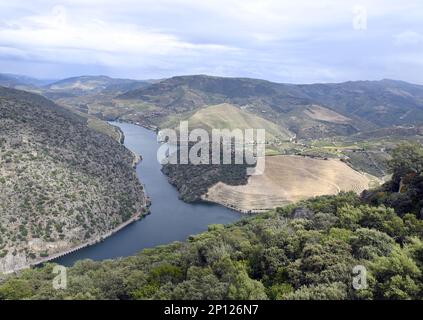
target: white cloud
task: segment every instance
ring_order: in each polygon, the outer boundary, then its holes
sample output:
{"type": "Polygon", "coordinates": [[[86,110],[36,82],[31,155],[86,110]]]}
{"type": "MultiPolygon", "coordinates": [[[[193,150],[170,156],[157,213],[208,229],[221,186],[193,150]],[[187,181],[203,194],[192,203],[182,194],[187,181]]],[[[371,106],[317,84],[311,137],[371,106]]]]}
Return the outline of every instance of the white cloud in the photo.
{"type": "MultiPolygon", "coordinates": [[[[423,18],[423,5],[420,0],[401,2],[394,0],[325,0],[313,1],[299,0],[293,1],[271,0],[120,0],[63,0],[59,1],[41,0],[35,2],[0,0],[0,67],[11,73],[19,62],[26,66],[32,64],[40,66],[28,69],[39,72],[41,63],[50,65],[48,77],[61,70],[61,74],[75,73],[102,72],[120,76],[159,77],[198,72],[234,76],[251,76],[280,81],[304,82],[319,81],[339,81],[359,78],[370,79],[387,77],[389,63],[404,63],[404,50],[414,50],[422,42],[423,18]],[[366,29],[359,32],[353,28],[354,9],[357,5],[365,7],[368,15],[366,29]]],[[[406,70],[399,67],[396,78],[411,79],[406,70]]],[[[416,70],[423,74],[422,66],[416,63],[416,70]]],[[[415,71],[411,80],[416,80],[415,71]]]]}
{"type": "Polygon", "coordinates": [[[173,35],[131,24],[119,23],[108,23],[99,19],[93,19],[85,21],[80,21],[69,16],[65,7],[56,5],[49,14],[26,17],[15,21],[8,22],[0,28],[0,42],[14,48],[30,51],[32,56],[42,59],[50,59],[71,62],[80,62],[96,60],[105,64],[120,65],[128,62],[121,56],[137,56],[141,58],[147,56],[156,56],[181,55],[188,51],[194,53],[204,51],[235,51],[235,48],[218,44],[194,44],[184,41],[173,35]],[[116,58],[112,58],[115,53],[116,58]]]}

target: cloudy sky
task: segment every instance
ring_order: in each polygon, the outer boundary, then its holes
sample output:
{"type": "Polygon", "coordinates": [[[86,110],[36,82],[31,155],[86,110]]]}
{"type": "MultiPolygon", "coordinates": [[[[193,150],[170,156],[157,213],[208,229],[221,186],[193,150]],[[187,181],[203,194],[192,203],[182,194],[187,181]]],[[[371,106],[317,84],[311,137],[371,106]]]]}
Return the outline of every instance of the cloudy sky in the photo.
{"type": "Polygon", "coordinates": [[[260,78],[281,82],[305,83],[320,82],[336,82],[349,80],[393,78],[423,84],[423,2],[419,0],[342,0],[296,1],[266,0],[126,0],[18,1],[0,0],[0,73],[17,73],[43,78],[58,78],[86,74],[99,74],[140,79],[159,78],[185,74],[203,74],[260,78]]]}

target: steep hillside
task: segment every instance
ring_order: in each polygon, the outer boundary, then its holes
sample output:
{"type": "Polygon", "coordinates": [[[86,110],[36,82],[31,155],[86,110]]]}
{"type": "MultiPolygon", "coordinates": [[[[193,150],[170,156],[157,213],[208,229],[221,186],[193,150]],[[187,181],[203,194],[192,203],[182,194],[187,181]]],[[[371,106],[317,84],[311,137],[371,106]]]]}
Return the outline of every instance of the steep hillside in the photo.
{"type": "Polygon", "coordinates": [[[348,82],[336,84],[324,84],[302,85],[298,86],[304,94],[315,101],[346,115],[353,115],[380,127],[408,124],[421,124],[423,121],[423,86],[415,85],[400,81],[386,80],[380,81],[364,81],[348,82]]]}
{"type": "Polygon", "coordinates": [[[214,299],[255,300],[259,299],[292,300],[329,300],[356,299],[372,300],[422,299],[423,237],[423,222],[411,213],[399,218],[392,208],[365,205],[355,194],[321,197],[240,221],[230,226],[211,225],[208,232],[190,237],[188,241],[175,243],[146,250],[133,257],[97,262],[88,260],[80,261],[67,270],[68,281],[66,289],[56,290],[52,288],[53,265],[26,271],[18,277],[12,275],[0,284],[0,299],[167,299],[186,300],[214,299]],[[366,267],[367,285],[356,290],[352,287],[355,266],[366,267]]]}
{"type": "MultiPolygon", "coordinates": [[[[247,173],[248,168],[255,167],[255,164],[249,164],[245,161],[241,164],[235,164],[236,150],[232,144],[231,155],[231,164],[223,164],[223,158],[222,147],[221,145],[220,164],[212,164],[213,157],[212,152],[213,148],[211,143],[209,146],[209,163],[193,164],[190,158],[188,164],[164,164],[161,171],[168,177],[168,181],[178,189],[181,199],[187,202],[191,202],[200,201],[202,196],[206,193],[208,189],[220,181],[230,185],[242,185],[248,183],[248,177],[247,173]]],[[[176,150],[178,157],[180,156],[180,152],[176,150]]],[[[191,148],[194,144],[193,142],[189,147],[191,148]]]]}
{"type": "Polygon", "coordinates": [[[100,262],[87,260],[78,262],[68,270],[68,287],[62,291],[53,289],[52,280],[56,275],[52,272],[53,264],[27,271],[18,276],[11,275],[0,281],[0,299],[190,299],[225,299],[244,300],[248,299],[303,300],[373,300],[421,300],[423,296],[423,204],[422,200],[423,184],[423,150],[420,144],[406,144],[394,150],[390,163],[393,179],[381,188],[367,193],[360,197],[353,193],[341,193],[336,196],[323,196],[273,210],[263,214],[244,219],[232,225],[210,225],[208,232],[192,236],[185,242],[178,242],[145,250],[136,256],[100,262]],[[356,287],[353,280],[357,266],[364,267],[367,286],[356,287]]]}
{"type": "Polygon", "coordinates": [[[145,213],[145,200],[143,190],[132,167],[134,159],[133,154],[115,140],[88,127],[85,119],[69,111],[38,95],[0,87],[0,272],[18,269],[55,253],[65,251],[82,243],[98,239],[131,218],[145,213]]]}

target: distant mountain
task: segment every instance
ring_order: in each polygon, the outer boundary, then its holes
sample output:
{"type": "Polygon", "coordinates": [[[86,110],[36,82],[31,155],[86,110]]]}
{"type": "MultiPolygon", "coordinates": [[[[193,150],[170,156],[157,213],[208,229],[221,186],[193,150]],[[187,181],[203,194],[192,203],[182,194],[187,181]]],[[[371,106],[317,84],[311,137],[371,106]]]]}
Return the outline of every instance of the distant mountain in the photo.
{"type": "Polygon", "coordinates": [[[103,76],[83,76],[64,79],[39,87],[41,81],[22,76],[0,74],[0,85],[12,87],[39,93],[61,104],[107,119],[121,118],[126,121],[136,122],[152,128],[166,125],[174,120],[189,118],[192,114],[202,108],[226,103],[263,118],[279,126],[281,131],[292,133],[301,139],[313,139],[334,136],[348,136],[362,132],[369,132],[384,128],[393,128],[397,126],[421,126],[423,122],[423,86],[395,80],[367,81],[353,81],[341,83],[330,83],[301,85],[276,83],[259,79],[214,77],[203,75],[181,76],[160,80],[142,80],[119,79],[103,76]]]}
{"type": "Polygon", "coordinates": [[[362,81],[348,82],[336,84],[324,84],[302,85],[298,86],[304,94],[315,101],[343,114],[353,116],[367,121],[378,127],[409,124],[419,124],[423,123],[423,86],[415,85],[400,81],[388,80],[383,80],[379,81],[362,81]]]}
{"type": "Polygon", "coordinates": [[[0,272],[15,270],[28,265],[53,254],[65,251],[86,242],[97,240],[124,222],[145,212],[145,200],[143,190],[133,169],[134,155],[113,138],[89,128],[86,119],[66,109],[39,95],[0,86],[0,272]]]}
{"type": "Polygon", "coordinates": [[[57,80],[38,79],[26,76],[20,75],[3,73],[2,75],[0,72],[0,86],[15,88],[30,88],[34,89],[37,87],[45,86],[57,80]]]}
{"type": "MultiPolygon", "coordinates": [[[[142,88],[127,92],[117,97],[121,99],[141,99],[161,107],[165,107],[189,110],[200,106],[216,104],[226,102],[231,102],[237,104],[245,103],[250,100],[256,100],[260,98],[266,100],[278,94],[279,84],[269,82],[264,80],[260,80],[243,78],[228,78],[214,77],[202,75],[197,75],[193,76],[181,76],[170,78],[154,84],[146,88],[142,88]]],[[[301,97],[292,92],[293,97],[301,101],[301,97]]]]}
{"type": "Polygon", "coordinates": [[[140,80],[120,79],[113,78],[106,76],[80,76],[65,79],[52,83],[44,88],[48,90],[47,94],[61,93],[66,94],[81,95],[89,93],[91,94],[105,92],[110,93],[112,92],[116,94],[145,87],[149,85],[149,82],[140,80]]]}
{"type": "Polygon", "coordinates": [[[154,120],[158,126],[171,114],[183,114],[210,105],[229,103],[255,113],[272,121],[303,138],[316,138],[337,135],[349,135],[362,131],[374,130],[378,128],[400,125],[414,125],[423,123],[423,86],[392,80],[347,82],[335,84],[321,84],[301,85],[273,83],[268,81],[243,78],[226,78],[201,75],[173,77],[147,87],[132,90],[116,97],[123,101],[136,101],[156,107],[154,120]],[[161,117],[156,116],[161,113],[161,117]]]}

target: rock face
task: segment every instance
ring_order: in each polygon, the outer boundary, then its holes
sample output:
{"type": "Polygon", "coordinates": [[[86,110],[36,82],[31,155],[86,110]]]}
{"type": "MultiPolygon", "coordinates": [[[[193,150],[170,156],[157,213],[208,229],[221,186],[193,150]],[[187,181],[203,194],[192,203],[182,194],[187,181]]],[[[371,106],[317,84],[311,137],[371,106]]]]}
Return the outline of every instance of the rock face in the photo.
{"type": "Polygon", "coordinates": [[[40,96],[17,90],[0,87],[0,272],[11,271],[54,254],[100,237],[136,215],[144,214],[146,205],[143,189],[132,167],[134,160],[133,154],[115,140],[88,127],[85,119],[67,110],[40,96]]]}
{"type": "Polygon", "coordinates": [[[0,272],[5,272],[5,273],[22,269],[28,266],[29,263],[27,258],[25,254],[17,254],[15,257],[12,253],[8,253],[4,258],[0,259],[0,272]]]}

